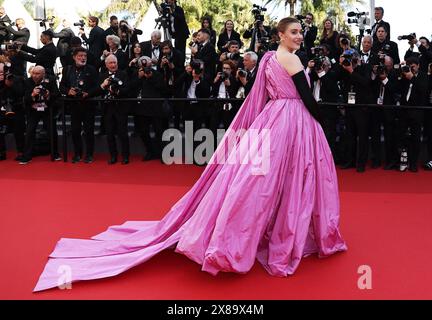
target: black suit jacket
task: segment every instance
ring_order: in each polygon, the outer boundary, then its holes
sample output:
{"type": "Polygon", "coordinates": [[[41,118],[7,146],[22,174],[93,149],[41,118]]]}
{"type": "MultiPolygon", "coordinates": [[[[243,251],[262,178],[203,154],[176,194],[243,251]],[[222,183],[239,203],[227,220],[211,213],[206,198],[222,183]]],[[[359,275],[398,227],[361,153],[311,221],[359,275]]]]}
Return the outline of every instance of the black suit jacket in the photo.
{"type": "Polygon", "coordinates": [[[406,79],[401,79],[401,93],[402,91],[401,103],[402,105],[415,106],[424,106],[428,104],[428,88],[429,86],[427,73],[419,72],[417,76],[410,81],[406,79]],[[406,100],[409,89],[411,82],[413,85],[410,97],[408,101],[406,100]]]}
{"type": "MultiPolygon", "coordinates": [[[[251,38],[251,43],[249,49],[251,51],[255,51],[255,43],[256,39],[255,38],[255,34],[254,29],[249,29],[251,30],[246,30],[243,35],[244,38],[246,39],[251,38]]],[[[258,40],[259,39],[262,37],[270,37],[271,28],[268,26],[264,26],[265,32],[265,33],[258,36],[258,40]]]]}
{"type": "MultiPolygon", "coordinates": [[[[144,56],[148,56],[148,57],[152,58],[152,50],[153,46],[150,40],[149,41],[145,41],[140,43],[142,55],[144,56]]],[[[162,51],[160,47],[159,48],[160,53],[159,56],[163,55],[162,54],[162,51]]]]}
{"type": "Polygon", "coordinates": [[[243,45],[243,42],[241,41],[240,34],[237,32],[233,30],[230,37],[228,35],[226,32],[220,34],[217,42],[217,46],[218,50],[222,53],[227,51],[227,49],[222,47],[227,43],[232,40],[236,40],[240,45],[240,49],[243,45]]]}
{"type": "MultiPolygon", "coordinates": [[[[49,82],[44,85],[49,92],[49,100],[46,102],[49,107],[53,106],[53,105],[59,96],[60,98],[60,92],[57,85],[55,77],[50,75],[48,75],[44,78],[48,80],[48,81],[49,82]]],[[[24,85],[25,86],[24,101],[27,108],[30,109],[34,101],[31,95],[33,91],[34,88],[40,84],[35,84],[35,83],[31,77],[27,79],[26,78],[24,85]]]]}
{"type": "Polygon", "coordinates": [[[175,31],[173,35],[173,38],[177,40],[180,39],[186,39],[189,37],[190,33],[186,20],[185,16],[184,11],[180,6],[175,6],[175,7],[174,11],[172,15],[174,16],[174,25],[175,31]]]}
{"type": "Polygon", "coordinates": [[[62,77],[59,88],[62,94],[67,95],[70,89],[73,88],[80,87],[82,91],[87,92],[90,97],[95,95],[99,90],[97,87],[101,84],[98,83],[98,73],[94,67],[90,65],[86,65],[81,71],[79,76],[75,65],[71,65],[63,68],[62,77]],[[83,80],[83,84],[81,87],[77,81],[83,80]]]}
{"type": "MultiPolygon", "coordinates": [[[[166,96],[167,87],[166,88],[162,74],[156,71],[153,71],[153,75],[148,79],[144,77],[140,79],[137,76],[131,81],[130,86],[131,90],[130,91],[136,98],[140,92],[142,98],[161,98],[166,96]]],[[[135,104],[135,111],[134,109],[136,115],[163,115],[162,105],[162,101],[146,101],[139,103],[135,104]]]]}
{"type": "Polygon", "coordinates": [[[309,30],[310,31],[307,31],[304,37],[304,47],[309,58],[310,56],[311,58],[311,48],[314,47],[314,43],[317,37],[318,29],[316,26],[311,26],[309,30]]]}
{"type": "Polygon", "coordinates": [[[11,23],[11,21],[7,14],[4,17],[0,18],[0,41],[2,42],[6,40],[9,34],[8,30],[7,30],[6,26],[11,23]]]}
{"type": "Polygon", "coordinates": [[[89,37],[88,39],[84,33],[81,37],[89,46],[89,50],[93,55],[94,57],[99,58],[102,54],[102,53],[106,46],[106,38],[104,32],[104,30],[98,26],[95,26],[90,32],[89,37]]]}
{"type": "Polygon", "coordinates": [[[374,42],[378,41],[378,39],[376,35],[376,32],[379,27],[384,26],[386,29],[388,34],[387,35],[387,41],[390,41],[390,24],[382,20],[378,23],[374,22],[376,23],[372,26],[371,31],[372,29],[372,35],[374,42]]]}
{"type": "Polygon", "coordinates": [[[382,43],[381,44],[378,40],[373,42],[372,52],[375,54],[379,54],[378,53],[385,45],[389,45],[390,47],[390,51],[389,49],[388,54],[393,60],[394,64],[399,64],[400,62],[398,46],[395,42],[391,41],[386,41],[382,43]]]}
{"type": "Polygon", "coordinates": [[[318,74],[314,71],[310,72],[311,84],[311,89],[314,90],[315,81],[319,80],[321,81],[320,98],[323,102],[327,102],[332,103],[337,102],[339,94],[339,89],[337,85],[337,81],[336,74],[333,70],[329,70],[325,75],[319,78],[318,74]]]}
{"type": "Polygon", "coordinates": [[[203,61],[204,63],[204,74],[208,81],[212,81],[214,79],[216,66],[217,56],[215,49],[215,47],[209,42],[207,42],[204,46],[199,49],[197,53],[194,57],[194,59],[199,59],[203,61]]]}
{"type": "MultiPolygon", "coordinates": [[[[239,84],[235,77],[234,76],[230,76],[229,78],[230,82],[231,85],[228,87],[226,87],[226,91],[228,92],[229,98],[235,98],[238,90],[239,88],[239,84]]],[[[220,80],[215,83],[212,84],[212,96],[216,98],[218,98],[218,97],[220,86],[222,82],[221,80],[220,80]]]]}
{"type": "Polygon", "coordinates": [[[392,77],[388,77],[388,82],[384,85],[380,79],[375,79],[372,83],[372,88],[374,96],[374,104],[375,102],[376,104],[380,94],[381,86],[384,86],[384,96],[383,105],[395,105],[396,103],[396,97],[398,89],[398,85],[396,79],[392,77]]]}
{"type": "MultiPolygon", "coordinates": [[[[192,75],[186,72],[183,72],[176,81],[175,84],[176,91],[175,96],[179,98],[186,98],[190,87],[193,80],[192,75]]],[[[205,78],[201,78],[199,84],[197,85],[195,93],[197,98],[209,98],[211,94],[211,87],[209,82],[205,78]]]]}
{"type": "Polygon", "coordinates": [[[44,66],[46,73],[51,74],[55,74],[53,69],[57,56],[57,50],[54,44],[52,42],[46,45],[39,49],[37,49],[30,47],[25,44],[20,49],[30,54],[26,54],[21,51],[19,52],[18,56],[22,58],[23,60],[35,63],[37,65],[44,66]]]}
{"type": "Polygon", "coordinates": [[[256,78],[258,70],[258,65],[256,65],[255,68],[252,73],[249,73],[246,79],[247,79],[247,82],[245,86],[244,85],[245,92],[245,96],[247,96],[250,92],[252,88],[256,78]]]}
{"type": "Polygon", "coordinates": [[[9,26],[7,28],[8,32],[12,34],[12,40],[15,41],[21,42],[27,44],[30,37],[30,33],[29,29],[25,28],[19,29],[21,30],[16,30],[9,26]]]}
{"type": "Polygon", "coordinates": [[[419,46],[419,53],[408,50],[407,51],[404,57],[405,61],[406,60],[411,57],[418,57],[420,61],[420,70],[426,73],[428,72],[428,67],[431,62],[432,64],[432,48],[431,46],[428,50],[423,45],[419,46]]]}

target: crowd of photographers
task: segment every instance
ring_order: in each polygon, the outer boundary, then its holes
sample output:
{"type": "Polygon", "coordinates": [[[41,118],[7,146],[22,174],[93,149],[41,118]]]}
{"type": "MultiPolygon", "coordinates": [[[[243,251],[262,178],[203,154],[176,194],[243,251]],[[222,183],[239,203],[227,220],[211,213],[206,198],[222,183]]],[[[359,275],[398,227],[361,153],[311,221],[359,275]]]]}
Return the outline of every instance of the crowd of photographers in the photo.
{"type": "MultiPolygon", "coordinates": [[[[81,28],[77,37],[64,19],[62,30],[56,34],[51,28],[42,32],[40,40],[43,45],[39,50],[26,46],[30,36],[23,19],[16,19],[14,29],[4,10],[0,7],[0,40],[3,44],[0,59],[0,92],[2,108],[0,130],[0,159],[6,159],[4,133],[14,132],[18,155],[16,159],[23,165],[32,159],[37,125],[41,119],[46,130],[53,133],[52,153],[58,161],[56,117],[62,95],[71,115],[71,126],[74,151],[73,162],[92,163],[94,150],[95,114],[102,113],[101,134],[106,134],[110,155],[108,163],[117,163],[118,153],[116,135],[120,143],[121,163],[129,163],[128,115],[134,117],[135,132],[141,136],[145,150],[144,161],[162,157],[162,132],[169,127],[184,128],[185,121],[193,120],[194,131],[204,127],[216,133],[217,129],[228,128],[242,102],[226,99],[246,97],[252,88],[260,59],[264,53],[278,48],[278,32],[264,24],[263,8],[254,5],[254,24],[241,36],[235,29],[234,22],[227,19],[220,34],[213,29],[210,16],[202,18],[202,29],[190,35],[183,10],[172,0],[166,0],[159,9],[160,16],[157,22],[164,28],[153,31],[149,41],[139,42],[137,36],[143,32],[114,17],[110,17],[110,27],[105,30],[99,27],[99,18],[89,17],[87,22],[91,32],[86,36],[84,20],[74,24],[81,28]],[[58,86],[54,70],[57,57],[61,57],[62,75],[58,86]],[[215,98],[211,100],[168,101],[163,98],[215,98]],[[27,61],[35,64],[27,77],[27,61]],[[250,46],[246,49],[243,42],[250,38],[250,46]],[[190,60],[186,56],[186,46],[190,49],[190,60]],[[146,98],[161,98],[160,100],[138,100],[146,98]],[[82,132],[84,132],[85,148],[83,147],[82,132]],[[59,38],[56,48],[53,38],[59,38]],[[138,98],[128,101],[124,98],[138,98]],[[161,42],[163,33],[166,40],[161,42]]],[[[401,64],[397,43],[390,41],[390,25],[383,21],[384,10],[376,7],[375,14],[376,22],[368,35],[363,36],[356,49],[348,35],[336,31],[332,20],[326,19],[323,23],[323,33],[319,36],[311,14],[299,17],[304,31],[303,48],[296,53],[303,62],[311,80],[311,89],[317,101],[324,103],[347,103],[359,106],[349,107],[322,106],[322,124],[337,164],[344,168],[356,167],[359,172],[365,171],[367,160],[371,159],[373,168],[395,169],[417,171],[422,136],[428,141],[425,168],[432,170],[432,110],[382,108],[378,105],[430,106],[432,49],[428,39],[411,34],[400,38],[409,41],[410,47],[401,64]],[[381,160],[382,136],[384,136],[384,156],[381,160]],[[376,104],[374,108],[365,108],[364,104],[376,104]]]]}

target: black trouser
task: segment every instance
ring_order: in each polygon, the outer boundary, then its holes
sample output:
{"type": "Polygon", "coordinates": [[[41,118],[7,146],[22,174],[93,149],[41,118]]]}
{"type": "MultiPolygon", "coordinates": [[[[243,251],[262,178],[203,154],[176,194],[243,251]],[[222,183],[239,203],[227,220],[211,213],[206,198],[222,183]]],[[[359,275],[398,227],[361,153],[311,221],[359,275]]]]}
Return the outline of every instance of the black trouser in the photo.
{"type": "Polygon", "coordinates": [[[421,144],[421,127],[423,120],[424,116],[422,110],[401,110],[401,116],[400,120],[401,126],[401,136],[402,146],[408,148],[408,160],[410,165],[416,165],[418,161],[420,152],[421,144]]]}
{"type": "Polygon", "coordinates": [[[396,119],[396,114],[394,110],[390,109],[382,109],[374,108],[371,112],[370,126],[371,144],[371,148],[373,155],[373,161],[377,163],[381,163],[381,126],[385,127],[384,128],[385,150],[385,160],[387,164],[398,162],[399,158],[397,142],[396,119]]]}
{"type": "Polygon", "coordinates": [[[82,156],[83,152],[83,146],[81,134],[82,129],[84,129],[85,140],[86,144],[86,156],[92,156],[94,152],[94,144],[95,110],[95,106],[91,103],[83,103],[77,102],[70,108],[71,116],[72,138],[73,142],[75,155],[82,156]]]}
{"type": "Polygon", "coordinates": [[[121,103],[115,102],[106,103],[105,125],[107,137],[107,141],[109,149],[111,156],[118,156],[115,134],[115,129],[117,129],[117,134],[120,140],[121,152],[123,157],[129,157],[130,152],[129,147],[128,126],[128,116],[126,111],[121,109],[124,107],[121,103]]]}
{"type": "Polygon", "coordinates": [[[321,112],[323,121],[322,122],[323,130],[326,136],[329,145],[333,155],[335,162],[339,159],[336,148],[337,128],[337,123],[339,116],[339,110],[334,107],[330,107],[322,106],[321,112]]]}
{"type": "Polygon", "coordinates": [[[162,125],[163,123],[161,117],[155,117],[140,115],[135,115],[135,120],[137,124],[137,128],[142,140],[146,150],[146,153],[150,153],[157,157],[161,157],[162,147],[162,133],[163,129],[162,125]],[[151,137],[151,127],[153,127],[154,137],[151,137]]]}
{"type": "Polygon", "coordinates": [[[31,109],[28,116],[26,132],[25,144],[23,156],[27,159],[32,159],[32,153],[35,141],[36,132],[37,126],[40,120],[44,121],[43,122],[43,128],[48,131],[50,138],[52,133],[53,143],[53,149],[50,151],[54,154],[58,154],[58,135],[56,125],[56,118],[54,113],[51,118],[50,112],[50,108],[48,108],[43,111],[36,111],[35,109],[31,109]]]}
{"type": "Polygon", "coordinates": [[[16,146],[16,151],[19,153],[23,153],[25,144],[25,139],[24,135],[25,129],[25,119],[23,111],[16,111],[13,116],[5,116],[4,114],[0,115],[0,154],[6,152],[6,148],[5,135],[7,131],[3,133],[2,126],[6,130],[12,127],[12,131],[14,135],[16,146]]]}
{"type": "Polygon", "coordinates": [[[180,39],[175,39],[174,45],[175,49],[179,50],[181,52],[182,56],[182,64],[180,65],[183,65],[185,60],[186,52],[186,44],[187,38],[178,38],[180,39]]]}
{"type": "Polygon", "coordinates": [[[369,113],[365,108],[355,106],[347,109],[346,114],[346,123],[347,145],[347,162],[354,163],[358,166],[365,166],[367,161],[368,155],[368,123],[369,113]]]}

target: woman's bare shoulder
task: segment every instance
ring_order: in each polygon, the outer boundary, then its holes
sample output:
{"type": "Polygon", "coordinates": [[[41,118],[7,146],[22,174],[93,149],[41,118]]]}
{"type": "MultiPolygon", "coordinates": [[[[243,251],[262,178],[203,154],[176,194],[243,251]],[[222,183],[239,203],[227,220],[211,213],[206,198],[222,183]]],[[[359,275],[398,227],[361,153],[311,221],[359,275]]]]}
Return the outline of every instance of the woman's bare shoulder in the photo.
{"type": "Polygon", "coordinates": [[[291,76],[299,72],[304,70],[304,68],[299,58],[296,54],[287,52],[276,52],[276,57],[279,62],[286,70],[291,76]]]}

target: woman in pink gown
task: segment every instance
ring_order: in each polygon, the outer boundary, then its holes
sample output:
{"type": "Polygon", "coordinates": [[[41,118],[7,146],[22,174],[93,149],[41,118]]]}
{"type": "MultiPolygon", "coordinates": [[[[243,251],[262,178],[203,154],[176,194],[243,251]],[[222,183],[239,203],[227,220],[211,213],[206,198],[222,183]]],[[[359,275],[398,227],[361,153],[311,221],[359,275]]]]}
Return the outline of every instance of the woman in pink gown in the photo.
{"type": "Polygon", "coordinates": [[[317,253],[321,258],[348,249],[339,231],[339,202],[337,178],[331,151],[319,122],[319,115],[316,103],[311,95],[303,68],[297,56],[293,52],[299,49],[302,39],[300,23],[292,17],[280,20],[278,27],[281,43],[277,52],[267,52],[262,59],[254,86],[198,181],[170,210],[161,221],[129,221],[119,226],[113,226],[90,240],[72,239],[61,239],[56,245],[34,290],[40,291],[74,281],[96,279],[114,276],[148,260],[163,249],[171,248],[202,265],[202,270],[216,275],[219,271],[245,273],[251,269],[257,259],[272,276],[285,276],[294,274],[303,256],[317,253]],[[268,153],[260,158],[267,163],[265,170],[254,161],[244,161],[243,150],[245,145],[251,150],[263,150],[267,148],[268,153]],[[261,139],[250,139],[249,132],[258,132],[261,139]],[[243,130],[244,135],[234,140],[232,134],[243,130]],[[70,271],[68,277],[60,277],[65,267],[70,271]]]}

